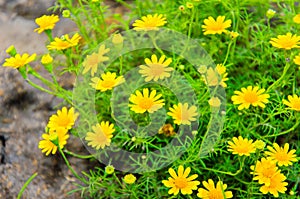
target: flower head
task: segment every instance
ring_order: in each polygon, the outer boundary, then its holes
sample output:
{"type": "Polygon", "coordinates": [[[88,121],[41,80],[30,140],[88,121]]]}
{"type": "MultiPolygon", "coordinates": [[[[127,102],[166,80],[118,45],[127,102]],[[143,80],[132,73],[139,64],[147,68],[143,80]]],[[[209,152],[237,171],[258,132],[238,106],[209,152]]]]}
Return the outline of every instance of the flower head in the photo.
{"type": "Polygon", "coordinates": [[[107,165],[105,168],[105,173],[109,175],[110,174],[114,173],[115,168],[113,168],[115,167],[111,165],[107,165]]]}
{"type": "Polygon", "coordinates": [[[283,182],[287,179],[286,178],[283,174],[278,171],[277,173],[273,175],[270,179],[270,183],[268,185],[266,184],[261,187],[260,190],[263,194],[271,193],[274,197],[278,197],[279,196],[278,192],[281,193],[286,193],[284,192],[288,189],[285,187],[289,184],[287,182],[283,182]]]}
{"type": "Polygon", "coordinates": [[[71,14],[70,10],[63,10],[62,12],[62,16],[65,18],[69,18],[71,15],[71,14]]]}
{"type": "Polygon", "coordinates": [[[259,89],[258,86],[249,86],[246,88],[242,88],[241,91],[234,91],[235,95],[232,96],[231,99],[233,102],[233,104],[240,104],[238,108],[238,110],[241,110],[245,108],[247,109],[251,106],[249,105],[255,106],[259,106],[263,108],[265,107],[265,103],[268,103],[269,94],[263,94],[265,91],[265,89],[259,89]]]}
{"type": "Polygon", "coordinates": [[[232,198],[233,196],[232,192],[230,191],[224,191],[227,189],[227,185],[220,181],[217,182],[216,187],[212,179],[209,179],[207,182],[205,181],[202,182],[203,186],[207,189],[200,188],[199,187],[197,196],[200,198],[207,199],[224,199],[224,194],[226,198],[232,198]]]}
{"type": "Polygon", "coordinates": [[[66,144],[69,137],[68,130],[64,128],[59,128],[55,129],[50,129],[49,133],[50,134],[46,133],[42,135],[43,140],[40,141],[38,146],[41,150],[42,148],[42,153],[46,153],[46,155],[47,157],[50,153],[55,154],[58,148],[58,146],[62,149],[66,144]]]}
{"type": "Polygon", "coordinates": [[[156,90],[152,90],[149,94],[149,90],[148,88],[144,88],[142,94],[141,92],[137,90],[135,93],[136,94],[131,94],[129,100],[132,104],[129,104],[130,109],[136,113],[143,113],[147,111],[147,112],[152,113],[156,111],[164,106],[164,99],[159,99],[163,96],[161,94],[155,95],[157,94],[156,90]]]}
{"type": "Polygon", "coordinates": [[[108,72],[101,75],[102,80],[101,78],[95,77],[91,79],[93,83],[90,83],[91,86],[97,90],[99,90],[102,92],[104,92],[108,90],[112,90],[112,89],[125,81],[125,79],[121,76],[117,77],[115,73],[108,72]]]}
{"type": "Polygon", "coordinates": [[[278,35],[278,37],[276,38],[271,38],[270,42],[272,45],[273,46],[277,48],[282,48],[288,50],[294,48],[299,48],[298,44],[300,44],[300,36],[294,35],[290,34],[292,33],[288,33],[285,35],[278,35]]]}
{"type": "Polygon", "coordinates": [[[129,174],[125,175],[123,179],[126,184],[132,184],[136,181],[136,177],[132,174],[129,174]]]}
{"type": "Polygon", "coordinates": [[[293,21],[298,24],[300,24],[300,14],[298,14],[293,17],[293,21]]]}
{"type": "Polygon", "coordinates": [[[16,54],[16,50],[14,45],[10,45],[6,50],[5,52],[10,55],[13,56],[17,55],[16,54]]]}
{"type": "Polygon", "coordinates": [[[56,37],[49,45],[47,45],[48,50],[64,50],[71,47],[78,45],[79,41],[81,38],[81,36],[77,33],[75,33],[71,39],[70,39],[68,34],[66,34],[60,38],[56,37]]]}
{"type": "Polygon", "coordinates": [[[133,29],[137,31],[143,31],[158,30],[158,27],[165,25],[167,22],[166,23],[166,18],[161,14],[157,15],[159,14],[150,15],[150,14],[146,16],[143,16],[141,20],[136,20],[133,24],[134,28],[133,29]]]}
{"type": "Polygon", "coordinates": [[[79,114],[77,113],[75,113],[74,109],[72,106],[69,110],[65,107],[61,108],[63,109],[57,111],[57,114],[52,115],[49,119],[49,121],[47,125],[47,127],[51,129],[55,129],[64,128],[68,130],[71,129],[75,122],[79,114]]]}
{"type": "Polygon", "coordinates": [[[259,185],[260,184],[263,184],[270,185],[270,181],[273,176],[275,175],[278,170],[278,167],[276,166],[276,162],[268,158],[262,158],[261,160],[256,162],[256,165],[254,165],[250,166],[250,169],[254,171],[250,173],[256,176],[252,179],[254,180],[258,180],[259,185]]]}
{"type": "Polygon", "coordinates": [[[172,125],[168,123],[169,124],[165,124],[159,129],[158,133],[161,134],[163,134],[167,136],[167,137],[175,135],[176,133],[174,130],[173,126],[172,125]]]}
{"type": "Polygon", "coordinates": [[[244,156],[242,155],[249,156],[250,156],[250,153],[254,153],[256,149],[254,144],[253,141],[254,140],[248,140],[246,137],[245,139],[240,136],[238,138],[234,137],[233,137],[232,141],[229,141],[228,144],[228,151],[230,151],[234,154],[238,154],[240,156],[244,156]]]}
{"type": "Polygon", "coordinates": [[[239,33],[234,31],[231,31],[227,33],[231,36],[232,40],[233,39],[237,38],[239,35],[239,33]]]}
{"type": "Polygon", "coordinates": [[[295,57],[293,60],[296,65],[300,65],[300,54],[299,54],[296,56],[295,57]]]}
{"type": "Polygon", "coordinates": [[[45,65],[50,64],[53,62],[53,59],[50,54],[46,54],[44,55],[43,55],[41,59],[41,63],[45,65]]]}
{"type": "Polygon", "coordinates": [[[184,168],[181,164],[178,169],[178,174],[171,168],[168,170],[171,177],[168,178],[168,180],[163,180],[162,182],[166,187],[171,188],[168,192],[168,194],[172,194],[177,195],[180,190],[183,195],[189,194],[192,194],[193,190],[196,190],[198,185],[200,184],[200,182],[195,180],[198,176],[197,174],[194,174],[189,177],[188,177],[192,168],[188,167],[185,170],[184,168]]]}
{"type": "Polygon", "coordinates": [[[111,140],[111,139],[113,136],[113,132],[115,131],[114,124],[109,124],[109,122],[107,121],[105,122],[103,121],[99,124],[94,125],[96,126],[92,126],[93,132],[88,132],[86,135],[85,140],[89,141],[88,142],[87,145],[92,147],[96,149],[96,150],[103,149],[104,149],[105,146],[110,146],[111,140]]]}
{"type": "Polygon", "coordinates": [[[57,22],[59,21],[59,17],[56,15],[53,14],[49,16],[45,15],[42,15],[44,16],[38,18],[35,20],[36,24],[37,24],[41,27],[35,29],[34,31],[39,33],[39,34],[46,30],[52,30],[57,22]]]}
{"type": "Polygon", "coordinates": [[[260,140],[256,140],[254,143],[256,149],[263,150],[265,146],[266,145],[264,141],[260,140]]]}
{"type": "Polygon", "coordinates": [[[144,59],[147,66],[143,65],[140,66],[140,68],[139,73],[142,74],[143,77],[147,77],[145,79],[146,82],[153,80],[156,81],[159,79],[163,79],[167,77],[170,77],[170,73],[168,73],[174,69],[170,67],[168,67],[172,60],[171,58],[166,59],[165,55],[162,55],[159,60],[155,54],[154,53],[151,57],[151,61],[149,58],[144,59]]]}
{"type": "Polygon", "coordinates": [[[220,99],[217,97],[212,97],[208,102],[211,107],[220,107],[221,103],[220,99]]]}
{"type": "Polygon", "coordinates": [[[32,54],[30,57],[29,54],[26,53],[22,55],[18,54],[17,54],[13,57],[12,57],[5,59],[5,61],[3,65],[3,66],[7,67],[11,67],[15,69],[17,69],[24,66],[29,63],[35,60],[36,56],[36,54],[32,54]]]}
{"type": "Polygon", "coordinates": [[[284,147],[280,147],[277,143],[274,143],[273,146],[274,147],[268,146],[267,147],[269,151],[266,151],[265,154],[271,159],[277,162],[279,166],[288,166],[294,164],[291,162],[297,162],[296,153],[295,155],[296,150],[294,149],[289,151],[289,144],[287,143],[285,143],[284,147]]]}
{"type": "Polygon", "coordinates": [[[114,34],[112,38],[112,43],[115,45],[122,44],[124,40],[123,36],[119,33],[118,34],[114,34]]]}
{"type": "Polygon", "coordinates": [[[266,13],[267,18],[272,19],[270,18],[274,18],[273,17],[276,13],[277,12],[272,9],[268,9],[266,13]]]}
{"type": "Polygon", "coordinates": [[[211,34],[222,34],[223,32],[225,33],[227,32],[226,28],[229,28],[231,25],[231,21],[230,19],[225,21],[225,16],[218,16],[216,20],[213,17],[209,16],[208,19],[205,19],[204,22],[205,25],[202,25],[203,31],[204,31],[204,35],[211,34]]]}
{"type": "MultiPolygon", "coordinates": [[[[228,80],[228,76],[227,78],[228,73],[226,73],[226,67],[221,64],[217,64],[216,68],[214,69],[211,67],[209,67],[206,71],[205,70],[206,74],[203,79],[205,83],[209,86],[215,86],[220,85],[225,88],[227,87],[226,81],[228,80]]],[[[200,67],[198,70],[200,73],[204,71],[202,71],[200,69],[200,67]]],[[[202,70],[205,68],[201,68],[202,70]]]]}
{"type": "Polygon", "coordinates": [[[109,53],[110,49],[108,48],[106,49],[104,44],[100,46],[97,53],[92,53],[91,55],[87,55],[86,58],[82,64],[84,68],[83,72],[82,73],[84,74],[91,70],[91,76],[95,76],[93,75],[97,72],[98,64],[102,63],[110,59],[108,58],[110,57],[104,56],[108,51],[109,53]]]}
{"type": "Polygon", "coordinates": [[[295,93],[293,96],[291,95],[288,96],[288,100],[285,100],[284,98],[283,103],[286,105],[291,109],[296,111],[300,111],[300,97],[298,97],[295,93]]]}
{"type": "Polygon", "coordinates": [[[197,119],[193,117],[195,117],[198,115],[197,111],[197,107],[193,105],[189,108],[188,102],[183,104],[179,102],[177,106],[176,104],[169,108],[169,110],[171,112],[166,113],[174,119],[174,123],[179,125],[181,124],[186,125],[190,125],[191,123],[191,121],[195,121],[197,119]]]}

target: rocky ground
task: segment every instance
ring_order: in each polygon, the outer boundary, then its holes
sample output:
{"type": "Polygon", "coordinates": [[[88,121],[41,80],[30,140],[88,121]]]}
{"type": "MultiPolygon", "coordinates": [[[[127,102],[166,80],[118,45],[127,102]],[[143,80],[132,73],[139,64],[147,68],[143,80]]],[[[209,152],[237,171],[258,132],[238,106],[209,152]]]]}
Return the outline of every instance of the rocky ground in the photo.
{"type": "MultiPolygon", "coordinates": [[[[27,84],[17,71],[10,68],[2,67],[4,60],[7,56],[4,49],[13,44],[19,53],[34,53],[41,54],[46,51],[45,44],[46,38],[44,34],[40,35],[32,31],[37,27],[34,21],[35,18],[47,13],[47,8],[53,4],[55,0],[0,0],[0,98],[0,198],[6,199],[15,198],[26,180],[36,171],[39,175],[32,181],[23,194],[23,198],[31,199],[36,198],[48,199],[79,198],[79,194],[67,195],[67,192],[75,188],[73,184],[75,180],[59,155],[45,157],[38,148],[38,143],[44,130],[46,124],[50,115],[56,112],[56,106],[60,101],[57,99],[33,88],[27,84]]],[[[61,18],[54,31],[54,35],[60,35],[74,31],[76,28],[74,24],[66,19],[61,18]]],[[[68,157],[71,163],[77,171],[87,170],[89,166],[89,162],[70,157],[68,157]]],[[[87,153],[79,139],[71,138],[67,147],[79,153],[87,153]]],[[[70,84],[67,77],[65,84],[70,84]]],[[[35,67],[39,67],[37,62],[35,67]]]]}

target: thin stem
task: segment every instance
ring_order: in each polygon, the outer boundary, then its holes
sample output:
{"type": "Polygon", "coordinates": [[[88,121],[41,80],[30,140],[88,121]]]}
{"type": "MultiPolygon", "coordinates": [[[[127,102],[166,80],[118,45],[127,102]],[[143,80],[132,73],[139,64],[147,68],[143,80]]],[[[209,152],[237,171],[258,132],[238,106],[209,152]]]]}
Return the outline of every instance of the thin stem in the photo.
{"type": "Polygon", "coordinates": [[[60,147],[59,145],[58,147],[59,151],[63,158],[67,166],[75,177],[86,184],[87,184],[87,182],[84,178],[80,177],[77,173],[71,166],[64,153],[60,147]]]}
{"type": "Polygon", "coordinates": [[[277,80],[270,86],[269,87],[267,90],[268,93],[273,87],[277,88],[276,87],[282,80],[285,76],[290,67],[290,66],[289,62],[287,62],[284,68],[284,70],[280,78],[277,80]]]}
{"type": "Polygon", "coordinates": [[[227,52],[224,60],[222,65],[225,66],[226,63],[229,56],[231,46],[233,42],[233,40],[231,40],[227,48],[227,52]]]}
{"type": "Polygon", "coordinates": [[[34,83],[29,79],[26,79],[27,83],[34,87],[35,88],[42,91],[52,95],[57,95],[55,93],[40,86],[34,83]]]}
{"type": "Polygon", "coordinates": [[[20,199],[23,193],[32,180],[39,174],[37,173],[35,173],[31,176],[30,177],[25,183],[22,187],[17,196],[17,199],[20,199]]]}
{"type": "Polygon", "coordinates": [[[92,155],[83,155],[77,154],[73,152],[69,151],[66,149],[62,150],[67,154],[77,158],[86,159],[94,158],[94,156],[92,155]]]}

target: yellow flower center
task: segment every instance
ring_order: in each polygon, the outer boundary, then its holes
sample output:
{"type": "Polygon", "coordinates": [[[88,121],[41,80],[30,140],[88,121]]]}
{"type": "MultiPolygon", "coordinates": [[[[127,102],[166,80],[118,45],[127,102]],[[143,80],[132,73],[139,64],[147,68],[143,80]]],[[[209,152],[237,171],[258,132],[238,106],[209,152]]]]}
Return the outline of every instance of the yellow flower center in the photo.
{"type": "Polygon", "coordinates": [[[281,42],[281,45],[285,48],[289,48],[293,47],[296,43],[289,38],[290,39],[287,38],[285,39],[281,42]]]}
{"type": "Polygon", "coordinates": [[[59,117],[59,119],[57,121],[57,125],[61,127],[65,127],[65,128],[69,126],[71,122],[70,118],[66,115],[65,117],[59,117]]]}
{"type": "Polygon", "coordinates": [[[209,193],[209,197],[207,198],[212,199],[223,199],[224,198],[222,193],[216,189],[212,190],[210,190],[209,193]]]}
{"type": "Polygon", "coordinates": [[[223,24],[221,23],[216,23],[210,28],[215,31],[223,30],[224,28],[223,29],[223,24]]]}
{"type": "Polygon", "coordinates": [[[164,68],[162,64],[151,64],[151,72],[153,76],[159,76],[164,72],[164,68]]]}
{"type": "Polygon", "coordinates": [[[90,66],[97,65],[99,63],[98,59],[98,55],[97,54],[93,54],[89,56],[88,55],[87,61],[87,65],[90,66]]]}
{"type": "Polygon", "coordinates": [[[293,103],[292,102],[292,107],[297,110],[300,110],[300,100],[297,101],[293,103]]]}
{"type": "Polygon", "coordinates": [[[146,98],[144,98],[142,102],[142,99],[139,104],[139,105],[142,109],[146,109],[146,110],[150,109],[153,105],[154,104],[152,99],[146,98]]]}
{"type": "Polygon", "coordinates": [[[175,179],[175,186],[180,189],[187,187],[188,183],[186,178],[181,177],[177,177],[179,178],[175,179]]]}
{"type": "Polygon", "coordinates": [[[115,83],[115,81],[113,80],[106,80],[102,82],[102,86],[105,88],[110,88],[114,87],[115,83]]]}
{"type": "Polygon", "coordinates": [[[107,138],[104,133],[100,132],[101,133],[97,133],[94,139],[94,142],[101,144],[106,143],[107,138]]]}
{"type": "Polygon", "coordinates": [[[286,153],[284,152],[277,152],[275,156],[278,161],[287,161],[289,159],[286,153]]]}
{"type": "Polygon", "coordinates": [[[252,103],[257,102],[258,101],[258,97],[256,93],[252,91],[249,91],[244,94],[244,98],[245,102],[252,103]]]}
{"type": "Polygon", "coordinates": [[[242,144],[238,144],[240,145],[236,147],[235,151],[239,153],[249,153],[250,149],[249,150],[249,146],[245,145],[245,143],[240,143],[242,144]]]}

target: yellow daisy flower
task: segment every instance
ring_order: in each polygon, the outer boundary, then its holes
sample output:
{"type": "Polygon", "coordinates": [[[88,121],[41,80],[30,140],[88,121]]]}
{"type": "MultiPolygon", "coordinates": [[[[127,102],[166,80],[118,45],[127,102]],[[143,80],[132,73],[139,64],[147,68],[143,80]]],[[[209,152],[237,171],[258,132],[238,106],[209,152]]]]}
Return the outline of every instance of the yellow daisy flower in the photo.
{"type": "Polygon", "coordinates": [[[274,143],[273,146],[274,147],[268,146],[267,147],[269,151],[266,151],[265,153],[270,159],[275,160],[278,164],[280,166],[288,166],[294,164],[291,162],[297,162],[297,158],[295,152],[297,151],[294,149],[289,151],[289,144],[287,143],[285,143],[284,147],[280,147],[277,143],[274,143]]]}
{"type": "Polygon", "coordinates": [[[43,15],[43,16],[36,19],[35,18],[36,25],[37,23],[40,27],[35,29],[34,32],[38,32],[39,34],[46,30],[52,30],[57,22],[59,21],[59,17],[56,15],[52,14],[51,16],[43,15]]]}
{"type": "Polygon", "coordinates": [[[290,109],[298,111],[300,111],[300,97],[299,97],[295,94],[294,93],[292,97],[292,95],[288,95],[288,100],[285,100],[284,98],[283,103],[289,107],[290,107],[290,109]]]}
{"type": "Polygon", "coordinates": [[[217,97],[212,97],[208,102],[211,107],[216,107],[214,108],[220,107],[221,103],[220,99],[217,97]]]}
{"type": "Polygon", "coordinates": [[[174,129],[172,125],[168,123],[169,124],[165,124],[159,129],[158,134],[163,134],[168,137],[170,136],[174,136],[176,134],[176,130],[175,132],[174,129]]]}
{"type": "Polygon", "coordinates": [[[233,137],[232,141],[229,141],[228,144],[228,151],[230,151],[234,154],[238,154],[240,156],[244,156],[242,155],[249,156],[250,156],[250,153],[254,153],[256,149],[252,139],[248,140],[246,137],[245,139],[240,136],[238,138],[234,137],[233,137]]]}
{"type": "Polygon", "coordinates": [[[270,183],[272,176],[274,176],[278,170],[278,167],[276,166],[276,162],[272,160],[269,158],[261,158],[261,160],[256,162],[256,165],[254,165],[250,166],[250,168],[253,172],[250,173],[256,176],[252,179],[254,180],[258,180],[258,183],[261,184],[270,185],[270,183]]]}
{"type": "Polygon", "coordinates": [[[295,57],[293,60],[296,65],[300,65],[300,54],[299,54],[296,56],[295,57]]]}
{"type": "Polygon", "coordinates": [[[293,21],[298,24],[300,24],[300,14],[298,14],[293,17],[293,21]]]}
{"type": "Polygon", "coordinates": [[[197,111],[197,107],[193,105],[189,108],[187,107],[189,106],[188,103],[183,103],[185,104],[179,103],[177,104],[179,105],[173,105],[173,107],[170,107],[169,110],[170,112],[166,113],[169,115],[173,118],[175,124],[182,125],[180,124],[186,125],[190,125],[191,123],[191,121],[195,121],[197,119],[193,117],[195,117],[198,115],[197,111]]]}
{"type": "Polygon", "coordinates": [[[211,67],[209,67],[206,71],[206,75],[203,79],[205,83],[209,86],[215,86],[220,85],[225,88],[227,87],[227,84],[225,83],[228,79],[227,75],[229,74],[227,73],[226,72],[226,67],[221,64],[217,64],[216,68],[214,69],[211,67]]]}
{"type": "Polygon", "coordinates": [[[58,128],[54,130],[52,129],[51,128],[49,133],[50,134],[46,133],[42,135],[43,140],[40,141],[38,146],[42,151],[42,153],[47,153],[44,155],[48,156],[50,153],[54,154],[57,152],[58,146],[62,149],[66,144],[69,137],[68,130],[64,128],[58,128]]]}
{"type": "Polygon", "coordinates": [[[228,32],[228,33],[232,39],[234,39],[238,37],[239,35],[239,33],[234,31],[232,31],[228,32]]]}
{"type": "Polygon", "coordinates": [[[225,33],[227,32],[226,28],[229,28],[231,25],[231,21],[230,19],[225,21],[225,16],[218,16],[216,20],[213,17],[209,16],[208,19],[205,19],[204,22],[205,25],[202,25],[203,31],[204,31],[204,35],[213,34],[220,34],[225,33]]]}
{"type": "Polygon", "coordinates": [[[271,96],[268,94],[263,94],[265,91],[265,89],[259,89],[258,86],[249,86],[246,88],[242,88],[241,91],[234,91],[235,95],[232,96],[231,99],[233,102],[233,104],[241,104],[238,106],[238,110],[247,109],[251,106],[249,105],[255,106],[259,106],[263,108],[265,107],[265,103],[269,103],[268,98],[271,96]]]}
{"type": "Polygon", "coordinates": [[[83,72],[82,73],[84,74],[91,70],[91,76],[95,76],[93,75],[97,72],[98,64],[101,63],[102,63],[110,59],[108,58],[110,57],[104,56],[108,51],[109,53],[110,49],[108,48],[106,49],[104,44],[100,46],[97,53],[92,53],[91,55],[87,55],[87,56],[83,63],[82,64],[84,68],[83,72]]]}
{"type": "Polygon", "coordinates": [[[145,59],[145,62],[147,65],[148,66],[142,65],[140,67],[139,73],[144,77],[146,77],[145,80],[147,82],[152,80],[156,81],[159,79],[163,79],[167,77],[170,77],[170,73],[168,73],[174,69],[170,67],[168,67],[172,60],[171,58],[166,59],[166,56],[164,55],[161,56],[159,60],[155,54],[154,54],[151,56],[151,60],[148,58],[145,59]]]}
{"type": "Polygon", "coordinates": [[[294,35],[290,34],[292,33],[288,33],[285,35],[278,35],[278,37],[276,38],[271,38],[270,43],[271,43],[273,47],[286,49],[287,50],[294,48],[299,48],[298,44],[300,44],[300,36],[294,35]]]}
{"type": "Polygon", "coordinates": [[[263,150],[264,149],[266,144],[265,143],[264,141],[260,140],[256,140],[254,143],[256,149],[263,150]]]}
{"type": "Polygon", "coordinates": [[[166,23],[166,18],[161,14],[157,15],[159,14],[150,15],[150,14],[146,16],[143,16],[141,20],[136,20],[133,24],[134,28],[133,29],[137,31],[143,31],[158,30],[158,27],[165,25],[167,22],[166,23]]]}
{"type": "Polygon", "coordinates": [[[79,41],[81,38],[81,36],[77,33],[75,33],[71,39],[70,39],[68,34],[63,35],[61,38],[56,37],[49,45],[47,45],[48,50],[64,50],[71,47],[78,45],[79,41]]]}
{"type": "Polygon", "coordinates": [[[107,165],[105,168],[105,173],[109,175],[113,173],[114,173],[115,169],[113,165],[107,165]]]}
{"type": "Polygon", "coordinates": [[[263,194],[271,193],[274,197],[278,197],[279,196],[278,192],[281,193],[286,193],[284,192],[288,189],[285,187],[289,184],[287,182],[283,182],[287,179],[286,178],[283,174],[278,171],[277,173],[273,175],[270,179],[270,183],[271,184],[267,185],[266,184],[261,187],[260,190],[263,194]]]}
{"type": "Polygon", "coordinates": [[[103,149],[104,149],[105,146],[110,146],[111,140],[111,139],[113,136],[113,132],[115,131],[114,124],[109,124],[109,122],[107,121],[105,122],[103,121],[99,124],[94,125],[96,126],[92,126],[93,132],[88,132],[86,135],[85,140],[89,141],[88,142],[87,145],[92,147],[96,149],[96,150],[103,149]]]}
{"type": "Polygon", "coordinates": [[[266,13],[267,18],[271,19],[272,18],[273,18],[276,13],[277,12],[271,9],[268,9],[266,13]]]}
{"type": "Polygon", "coordinates": [[[41,61],[42,64],[45,65],[51,64],[53,61],[53,59],[51,55],[50,54],[46,54],[42,56],[41,61]]]}
{"type": "Polygon", "coordinates": [[[57,111],[57,114],[52,115],[49,119],[47,126],[50,129],[55,129],[64,128],[68,130],[71,129],[75,122],[79,114],[77,113],[75,113],[74,109],[72,106],[69,110],[65,107],[61,108],[63,109],[57,111]]]}
{"type": "Polygon", "coordinates": [[[199,187],[197,196],[200,198],[205,199],[218,199],[231,198],[233,197],[233,195],[231,191],[224,191],[227,189],[227,185],[220,181],[217,182],[216,187],[212,179],[209,179],[207,182],[205,181],[202,182],[203,186],[207,189],[200,188],[199,187]],[[225,194],[225,198],[224,196],[225,194]]]}
{"type": "Polygon", "coordinates": [[[22,55],[18,54],[17,53],[14,57],[6,58],[4,64],[2,65],[6,67],[10,67],[16,69],[17,69],[24,66],[29,63],[35,60],[36,56],[36,54],[32,54],[30,57],[29,54],[26,53],[22,55]]]}
{"type": "Polygon", "coordinates": [[[132,174],[129,174],[125,175],[123,179],[126,184],[132,184],[136,181],[136,177],[132,174]]]}
{"type": "Polygon", "coordinates": [[[129,104],[130,109],[136,113],[143,113],[147,111],[150,113],[152,113],[156,111],[164,106],[164,99],[159,99],[163,96],[160,94],[156,95],[157,93],[157,91],[156,90],[152,90],[150,94],[148,88],[144,88],[142,94],[141,92],[137,90],[135,93],[136,94],[131,94],[129,101],[134,104],[129,104]]]}
{"type": "Polygon", "coordinates": [[[168,194],[172,194],[176,195],[180,192],[179,191],[184,195],[188,194],[188,195],[192,194],[193,190],[196,190],[198,185],[200,184],[200,182],[195,180],[198,176],[197,174],[194,174],[189,177],[188,177],[192,168],[188,167],[185,170],[184,168],[181,164],[178,169],[178,176],[176,173],[174,170],[175,169],[169,168],[168,172],[172,176],[167,179],[169,180],[163,180],[162,182],[166,187],[171,188],[168,192],[168,194]]]}
{"type": "Polygon", "coordinates": [[[124,82],[125,82],[125,79],[121,76],[117,77],[115,73],[108,72],[101,75],[102,80],[101,78],[95,77],[91,79],[93,83],[90,83],[91,86],[97,90],[99,90],[102,92],[104,92],[108,90],[112,90],[115,87],[124,82]]]}

